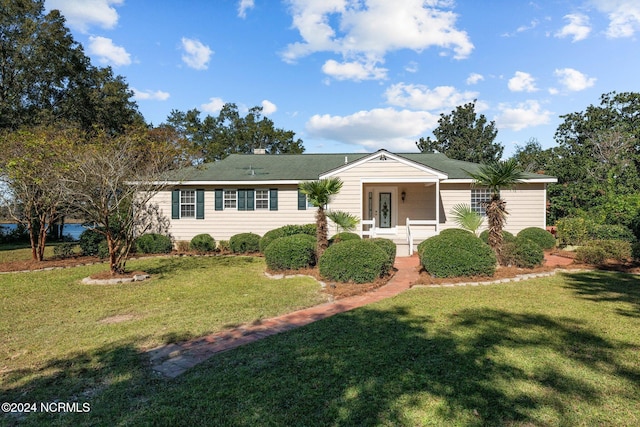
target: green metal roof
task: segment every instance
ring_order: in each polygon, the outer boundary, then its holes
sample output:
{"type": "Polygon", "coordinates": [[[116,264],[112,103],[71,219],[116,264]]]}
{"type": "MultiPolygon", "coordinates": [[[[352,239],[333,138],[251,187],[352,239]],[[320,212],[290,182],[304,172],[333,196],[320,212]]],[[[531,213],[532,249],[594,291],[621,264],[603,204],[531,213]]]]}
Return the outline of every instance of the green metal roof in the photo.
{"type": "MultiPolygon", "coordinates": [[[[477,171],[479,164],[450,159],[443,154],[435,153],[408,153],[402,154],[390,153],[385,150],[374,153],[299,154],[233,154],[220,161],[205,164],[198,167],[189,168],[179,173],[181,181],[196,181],[200,182],[211,181],[301,181],[318,179],[320,175],[353,163],[359,160],[382,152],[397,156],[443,173],[447,175],[449,179],[470,179],[466,171],[473,172],[477,171]]],[[[527,173],[525,177],[529,179],[554,178],[549,176],[539,174],[527,173]]]]}

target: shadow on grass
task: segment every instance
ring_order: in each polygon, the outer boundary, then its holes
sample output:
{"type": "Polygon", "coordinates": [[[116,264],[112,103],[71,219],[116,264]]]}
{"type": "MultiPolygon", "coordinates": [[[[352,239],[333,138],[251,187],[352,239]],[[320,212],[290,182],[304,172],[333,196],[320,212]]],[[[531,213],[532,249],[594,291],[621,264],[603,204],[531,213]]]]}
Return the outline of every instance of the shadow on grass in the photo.
{"type": "Polygon", "coordinates": [[[630,274],[614,273],[599,271],[590,271],[581,273],[567,274],[566,282],[569,288],[573,290],[581,297],[592,301],[601,302],[624,303],[625,307],[618,306],[615,311],[621,315],[640,318],[640,276],[630,274]]]}
{"type": "MultiPolygon", "coordinates": [[[[576,320],[490,309],[469,309],[438,318],[417,315],[408,308],[385,309],[363,308],[337,316],[218,355],[175,380],[159,379],[149,371],[146,360],[129,342],[51,362],[44,369],[9,373],[3,384],[3,401],[74,401],[91,403],[90,414],[35,414],[19,419],[9,416],[10,424],[21,420],[36,426],[55,422],[60,425],[223,425],[227,426],[282,425],[324,426],[379,425],[407,426],[424,425],[540,425],[613,424],[607,419],[583,419],[585,411],[607,417],[610,390],[600,384],[601,379],[638,384],[640,373],[618,359],[627,346],[601,337],[576,320]]],[[[629,415],[640,396],[624,387],[616,387],[617,398],[629,403],[630,408],[617,408],[629,415]]]]}
{"type": "Polygon", "coordinates": [[[576,413],[576,402],[602,410],[609,397],[593,378],[583,378],[584,370],[592,372],[596,378],[613,372],[619,380],[637,382],[640,374],[619,364],[616,352],[619,346],[589,331],[572,319],[555,319],[540,315],[515,314],[497,310],[465,310],[452,316],[444,327],[429,317],[419,318],[399,308],[391,311],[360,309],[216,357],[173,382],[134,418],[134,423],[249,426],[256,425],[379,425],[410,426],[430,423],[468,425],[554,424],[554,420],[578,424],[582,421],[576,413]]]}

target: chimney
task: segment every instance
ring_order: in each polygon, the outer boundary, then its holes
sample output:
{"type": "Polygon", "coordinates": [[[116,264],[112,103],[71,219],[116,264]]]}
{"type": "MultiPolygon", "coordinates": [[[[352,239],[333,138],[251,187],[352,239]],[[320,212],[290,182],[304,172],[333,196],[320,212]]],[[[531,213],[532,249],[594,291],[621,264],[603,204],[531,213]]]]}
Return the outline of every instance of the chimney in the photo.
{"type": "Polygon", "coordinates": [[[266,154],[266,149],[264,148],[254,148],[253,150],[253,154],[266,154]]]}

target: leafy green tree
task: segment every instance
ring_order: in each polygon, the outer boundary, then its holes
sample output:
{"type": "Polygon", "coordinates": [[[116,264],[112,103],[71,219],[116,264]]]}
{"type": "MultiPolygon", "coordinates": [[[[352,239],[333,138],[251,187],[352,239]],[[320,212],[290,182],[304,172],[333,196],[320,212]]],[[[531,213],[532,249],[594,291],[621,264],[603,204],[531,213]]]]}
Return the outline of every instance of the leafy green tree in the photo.
{"type": "Polygon", "coordinates": [[[317,248],[316,255],[318,259],[320,258],[328,246],[328,229],[326,211],[326,206],[333,195],[338,194],[342,187],[343,183],[338,177],[333,177],[314,181],[307,181],[300,183],[299,187],[301,192],[307,196],[309,201],[317,208],[316,217],[316,226],[317,248]]]}
{"type": "Polygon", "coordinates": [[[226,103],[216,117],[208,115],[202,120],[199,111],[195,109],[184,112],[173,110],[167,119],[166,125],[174,128],[178,134],[191,143],[195,149],[200,152],[201,161],[208,162],[222,159],[233,153],[250,153],[257,148],[263,148],[267,154],[278,154],[289,153],[298,154],[303,152],[304,148],[300,139],[294,139],[296,132],[276,128],[272,120],[262,115],[262,107],[257,106],[250,109],[245,116],[241,116],[236,105],[232,103],[226,103]]]}
{"type": "Polygon", "coordinates": [[[442,153],[453,159],[479,163],[483,163],[500,160],[504,148],[499,144],[494,142],[498,132],[494,121],[487,123],[487,119],[483,114],[477,115],[475,111],[475,99],[474,102],[468,103],[463,106],[458,106],[449,114],[441,114],[438,122],[438,126],[433,132],[435,139],[421,137],[416,143],[421,152],[435,152],[442,153]]]}
{"type": "Polygon", "coordinates": [[[61,120],[76,122],[89,131],[96,125],[109,131],[120,132],[128,125],[142,121],[142,116],[138,113],[136,103],[130,100],[133,94],[128,88],[122,77],[114,77],[110,68],[97,68],[92,66],[81,45],[75,41],[66,27],[64,18],[57,9],[44,14],[44,0],[0,0],[0,129],[16,129],[26,126],[54,124],[61,120]]]}
{"type": "Polygon", "coordinates": [[[503,236],[502,232],[508,213],[506,209],[506,201],[501,198],[500,191],[503,189],[513,188],[524,176],[514,159],[510,159],[505,161],[497,161],[481,165],[476,173],[468,173],[474,180],[474,185],[488,188],[491,194],[491,198],[485,207],[489,233],[488,238],[489,245],[494,251],[498,260],[502,260],[501,255],[503,240],[503,236]]]}
{"type": "Polygon", "coordinates": [[[550,159],[553,154],[552,149],[543,149],[537,139],[532,138],[524,144],[524,146],[517,145],[513,157],[521,170],[528,172],[537,173],[546,173],[550,159]]]}
{"type": "Polygon", "coordinates": [[[556,219],[583,211],[589,211],[613,200],[617,203],[624,203],[623,199],[634,196],[640,189],[640,94],[630,92],[620,93],[612,92],[601,95],[600,106],[589,105],[584,112],[576,112],[561,116],[565,121],[558,126],[555,136],[558,146],[554,149],[548,165],[548,173],[558,177],[558,184],[549,186],[549,199],[551,203],[551,218],[556,219]]]}

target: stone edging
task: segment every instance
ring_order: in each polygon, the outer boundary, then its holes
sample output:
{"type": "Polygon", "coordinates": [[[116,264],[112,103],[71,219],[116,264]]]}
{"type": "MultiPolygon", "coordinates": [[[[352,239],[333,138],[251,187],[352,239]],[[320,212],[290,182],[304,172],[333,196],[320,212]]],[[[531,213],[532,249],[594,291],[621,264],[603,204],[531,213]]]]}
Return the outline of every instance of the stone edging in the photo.
{"type": "Polygon", "coordinates": [[[411,289],[420,288],[449,287],[469,286],[490,285],[504,283],[517,282],[537,278],[541,278],[554,276],[558,272],[566,272],[577,273],[592,270],[584,269],[555,269],[555,270],[547,272],[524,274],[515,276],[511,278],[507,278],[489,281],[460,282],[458,283],[428,284],[416,284],[411,286],[411,289]]]}
{"type": "Polygon", "coordinates": [[[123,278],[101,279],[93,279],[89,277],[84,278],[81,282],[84,284],[97,285],[109,285],[127,283],[136,282],[140,282],[150,278],[149,274],[139,274],[129,278],[123,278]]]}

